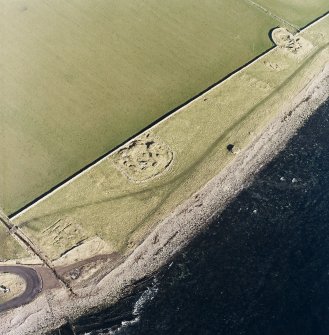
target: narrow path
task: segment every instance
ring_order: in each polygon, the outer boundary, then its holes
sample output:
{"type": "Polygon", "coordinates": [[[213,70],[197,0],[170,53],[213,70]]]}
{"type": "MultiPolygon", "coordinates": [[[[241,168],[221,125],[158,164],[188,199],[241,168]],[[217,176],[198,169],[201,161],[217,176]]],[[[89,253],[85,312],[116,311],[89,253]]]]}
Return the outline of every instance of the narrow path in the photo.
{"type": "Polygon", "coordinates": [[[6,311],[10,309],[15,308],[28,303],[32,301],[42,290],[42,282],[40,278],[35,270],[31,268],[23,266],[0,266],[0,272],[7,273],[12,273],[17,275],[23,278],[26,283],[26,288],[24,292],[19,296],[11,300],[0,305],[0,313],[6,311]]]}
{"type": "Polygon", "coordinates": [[[298,32],[300,31],[300,28],[297,26],[291,23],[282,17],[275,14],[265,7],[256,2],[252,0],[246,0],[246,2],[247,2],[253,6],[254,6],[266,13],[268,15],[284,24],[289,26],[298,32]]]}

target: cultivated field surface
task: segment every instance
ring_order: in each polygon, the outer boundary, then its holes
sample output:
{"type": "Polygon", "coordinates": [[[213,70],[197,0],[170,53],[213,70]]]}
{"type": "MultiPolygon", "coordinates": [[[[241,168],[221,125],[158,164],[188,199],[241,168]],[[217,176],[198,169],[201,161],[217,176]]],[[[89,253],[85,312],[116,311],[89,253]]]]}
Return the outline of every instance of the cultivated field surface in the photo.
{"type": "Polygon", "coordinates": [[[0,0],[2,29],[0,62],[1,73],[0,126],[1,131],[0,152],[0,206],[8,213],[12,213],[138,132],[168,112],[191,98],[272,46],[267,34],[270,29],[280,24],[278,20],[268,15],[248,2],[241,0],[119,0],[0,0]]]}
{"type": "Polygon", "coordinates": [[[259,5],[270,14],[275,15],[285,20],[299,28],[303,27],[320,16],[329,11],[328,1],[326,0],[263,0],[245,0],[256,5],[259,5]]]}

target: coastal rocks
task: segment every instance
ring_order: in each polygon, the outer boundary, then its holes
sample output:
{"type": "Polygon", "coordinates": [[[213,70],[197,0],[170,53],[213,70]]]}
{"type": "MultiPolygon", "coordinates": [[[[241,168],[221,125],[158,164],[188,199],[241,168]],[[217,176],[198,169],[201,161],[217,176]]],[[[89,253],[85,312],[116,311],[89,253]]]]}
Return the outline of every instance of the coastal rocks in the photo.
{"type": "Polygon", "coordinates": [[[69,272],[69,275],[72,280],[75,280],[79,278],[81,274],[81,270],[78,268],[77,268],[73,269],[73,270],[69,272]]]}
{"type": "Polygon", "coordinates": [[[165,172],[173,162],[174,156],[173,152],[165,142],[151,134],[145,134],[129,143],[115,154],[114,161],[116,168],[130,180],[136,182],[143,182],[155,177],[165,172]]]}
{"type": "Polygon", "coordinates": [[[10,288],[5,287],[7,286],[1,285],[0,286],[0,293],[5,293],[3,294],[10,292],[10,288]]]}

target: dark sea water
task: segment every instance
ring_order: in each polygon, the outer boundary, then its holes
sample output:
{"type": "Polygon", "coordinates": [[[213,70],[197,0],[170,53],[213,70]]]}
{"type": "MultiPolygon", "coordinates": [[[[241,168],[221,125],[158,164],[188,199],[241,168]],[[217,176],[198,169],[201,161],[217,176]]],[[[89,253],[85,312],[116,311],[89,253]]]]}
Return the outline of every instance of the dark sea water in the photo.
{"type": "Polygon", "coordinates": [[[83,317],[72,326],[77,334],[177,335],[211,335],[215,334],[232,335],[329,335],[329,105],[327,101],[290,142],[285,150],[261,172],[251,186],[245,189],[229,207],[215,219],[212,225],[197,238],[163,270],[155,277],[141,284],[134,294],[109,309],[97,314],[83,317]]]}

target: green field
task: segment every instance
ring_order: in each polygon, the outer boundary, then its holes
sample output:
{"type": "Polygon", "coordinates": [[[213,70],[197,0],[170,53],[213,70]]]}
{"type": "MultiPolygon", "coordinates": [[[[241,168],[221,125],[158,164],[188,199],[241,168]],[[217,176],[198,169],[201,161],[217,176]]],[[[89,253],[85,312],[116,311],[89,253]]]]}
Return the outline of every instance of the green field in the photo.
{"type": "Polygon", "coordinates": [[[272,46],[268,36],[269,30],[279,24],[276,20],[243,0],[119,0],[0,0],[2,25],[1,38],[1,81],[0,124],[1,130],[0,153],[0,206],[9,214],[21,207],[142,129],[166,113],[189,99],[272,46]]]}
{"type": "Polygon", "coordinates": [[[308,24],[309,22],[314,20],[318,17],[329,11],[329,4],[328,0],[252,0],[256,3],[262,6],[274,14],[301,28],[308,24]]]}

